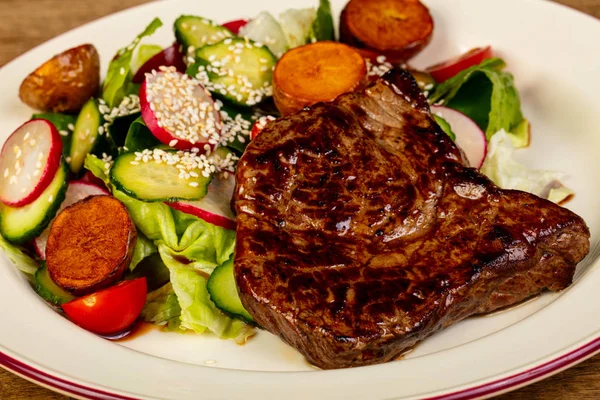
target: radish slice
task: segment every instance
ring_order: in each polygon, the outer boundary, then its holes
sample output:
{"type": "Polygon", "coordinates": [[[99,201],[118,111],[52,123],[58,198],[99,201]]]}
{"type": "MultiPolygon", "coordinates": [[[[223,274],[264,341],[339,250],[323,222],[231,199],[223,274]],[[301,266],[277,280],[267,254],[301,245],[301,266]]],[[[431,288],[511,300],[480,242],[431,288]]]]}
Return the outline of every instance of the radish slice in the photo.
{"type": "Polygon", "coordinates": [[[252,139],[256,138],[269,122],[274,121],[276,118],[272,116],[268,115],[259,118],[254,124],[251,131],[251,139],[252,139]]]}
{"type": "Polygon", "coordinates": [[[62,143],[60,135],[54,125],[45,119],[35,119],[25,123],[14,132],[6,141],[0,154],[0,169],[3,179],[0,185],[0,200],[7,205],[15,207],[24,206],[36,200],[52,181],[60,165],[62,150],[62,143]]]}
{"type": "Polygon", "coordinates": [[[163,143],[179,150],[186,150],[197,148],[208,152],[218,144],[222,127],[219,111],[216,109],[210,93],[200,85],[198,81],[178,72],[175,67],[166,67],[162,66],[159,73],[148,74],[140,89],[140,101],[143,120],[155,137],[163,143]]]}
{"type": "Polygon", "coordinates": [[[240,29],[246,25],[247,25],[249,21],[244,19],[240,19],[238,20],[234,20],[225,23],[221,25],[226,28],[236,35],[238,34],[240,29]]]}
{"type": "MultiPolygon", "coordinates": [[[[79,181],[70,181],[64,200],[56,214],[57,215],[67,207],[89,196],[98,195],[110,195],[110,193],[106,190],[93,184],[81,180],[79,181]]],[[[46,259],[45,251],[50,230],[51,224],[42,232],[42,234],[34,240],[33,244],[36,252],[42,260],[46,259]]]]}
{"type": "Polygon", "coordinates": [[[178,72],[184,73],[187,67],[183,60],[184,58],[183,54],[179,50],[179,44],[175,44],[163,50],[152,57],[141,66],[132,79],[133,83],[141,83],[144,81],[146,73],[150,73],[154,70],[158,71],[160,66],[174,66],[178,72]]]}
{"type": "Polygon", "coordinates": [[[464,114],[460,112],[450,108],[442,106],[431,106],[431,112],[443,118],[451,127],[456,136],[456,144],[464,153],[469,163],[469,167],[480,168],[484,161],[487,151],[487,143],[485,134],[476,123],[464,114]]]}
{"type": "Polygon", "coordinates": [[[236,218],[231,210],[230,205],[236,183],[234,175],[228,174],[227,179],[214,179],[209,186],[207,195],[202,200],[196,201],[184,201],[168,203],[172,208],[198,217],[211,224],[231,230],[235,230],[236,226],[236,218]]]}

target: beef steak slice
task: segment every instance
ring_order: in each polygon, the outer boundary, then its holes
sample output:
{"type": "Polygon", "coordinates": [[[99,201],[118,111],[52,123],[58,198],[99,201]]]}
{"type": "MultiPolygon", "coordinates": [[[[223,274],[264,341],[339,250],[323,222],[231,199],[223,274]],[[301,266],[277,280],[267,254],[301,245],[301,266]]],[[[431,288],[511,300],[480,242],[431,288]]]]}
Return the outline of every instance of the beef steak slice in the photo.
{"type": "Polygon", "coordinates": [[[525,192],[500,189],[476,170],[465,167],[461,152],[432,120],[427,103],[410,74],[394,70],[361,92],[344,94],[332,103],[322,103],[270,124],[248,147],[239,164],[234,202],[238,214],[235,275],[243,305],[262,327],[284,339],[316,366],[327,369],[359,366],[390,361],[434,332],[471,315],[484,313],[519,302],[546,289],[557,291],[570,285],[576,265],[589,251],[589,231],[583,220],[571,211],[525,192]]]}

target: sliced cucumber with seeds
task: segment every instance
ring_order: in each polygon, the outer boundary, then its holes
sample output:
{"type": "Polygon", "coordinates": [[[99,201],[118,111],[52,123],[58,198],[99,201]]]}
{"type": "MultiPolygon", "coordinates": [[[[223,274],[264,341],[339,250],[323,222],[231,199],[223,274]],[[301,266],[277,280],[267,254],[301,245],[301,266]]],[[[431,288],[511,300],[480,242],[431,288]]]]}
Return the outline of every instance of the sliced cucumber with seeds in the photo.
{"type": "Polygon", "coordinates": [[[155,149],[147,153],[127,153],[120,156],[116,159],[110,173],[111,183],[119,190],[139,200],[150,202],[163,201],[192,200],[198,200],[206,195],[208,186],[211,180],[211,176],[207,177],[202,174],[209,172],[203,168],[185,169],[193,163],[191,153],[182,156],[180,152],[155,149]],[[154,158],[156,156],[159,161],[154,158]]]}
{"type": "Polygon", "coordinates": [[[44,263],[36,272],[34,277],[35,283],[35,291],[45,300],[55,305],[61,305],[74,299],[75,297],[70,293],[61,288],[54,283],[51,278],[44,263]]]}
{"type": "Polygon", "coordinates": [[[43,232],[57,212],[64,198],[68,185],[68,167],[66,163],[62,162],[51,183],[37,199],[28,205],[19,207],[10,207],[0,202],[0,231],[5,238],[10,241],[16,243],[24,243],[36,237],[43,232]]]}
{"type": "Polygon", "coordinates": [[[216,43],[226,38],[234,36],[233,33],[226,28],[208,19],[198,16],[182,15],[174,22],[174,30],[177,42],[183,46],[183,53],[187,54],[206,45],[216,43]]]}
{"type": "Polygon", "coordinates": [[[99,130],[102,122],[102,118],[98,106],[97,100],[92,98],[85,104],[78,115],[73,134],[69,156],[70,169],[74,174],[78,174],[83,166],[86,157],[94,148],[99,140],[100,135],[99,130]]]}
{"type": "Polygon", "coordinates": [[[207,289],[210,295],[211,299],[215,304],[219,308],[227,313],[248,323],[254,323],[253,318],[244,307],[239,297],[234,275],[234,262],[230,260],[214,269],[207,283],[207,289]]]}
{"type": "Polygon", "coordinates": [[[199,80],[202,85],[217,96],[230,101],[237,105],[250,106],[256,105],[266,98],[272,96],[273,90],[272,86],[273,72],[277,59],[266,46],[254,42],[246,38],[228,38],[216,44],[205,46],[197,50],[196,55],[197,62],[188,68],[187,74],[199,80]]]}

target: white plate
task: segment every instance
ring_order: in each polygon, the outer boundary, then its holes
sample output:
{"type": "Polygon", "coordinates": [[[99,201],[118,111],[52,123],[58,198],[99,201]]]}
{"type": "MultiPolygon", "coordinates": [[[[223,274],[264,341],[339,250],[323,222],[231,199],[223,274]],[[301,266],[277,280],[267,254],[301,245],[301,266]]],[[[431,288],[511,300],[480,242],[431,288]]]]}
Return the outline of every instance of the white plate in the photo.
{"type": "MultiPolygon", "coordinates": [[[[205,335],[184,335],[152,331],[133,340],[116,344],[99,338],[75,326],[51,310],[30,288],[26,280],[3,255],[0,261],[0,364],[28,378],[74,395],[98,398],[115,398],[308,399],[375,399],[441,397],[454,399],[481,396],[516,387],[555,372],[600,350],[600,271],[598,267],[600,216],[596,194],[600,193],[600,167],[597,160],[600,147],[600,80],[596,74],[600,69],[600,22],[555,4],[539,0],[427,0],[436,22],[434,41],[413,63],[421,67],[487,43],[506,59],[522,95],[524,114],[533,122],[532,148],[521,152],[522,160],[531,166],[566,171],[572,176],[567,183],[578,192],[568,206],[584,217],[592,231],[592,253],[580,265],[574,286],[561,294],[546,294],[520,307],[496,315],[465,320],[428,339],[403,360],[377,366],[331,371],[316,371],[303,361],[299,354],[264,331],[243,347],[205,335]]],[[[17,98],[18,86],[28,72],[57,52],[85,42],[95,43],[105,66],[117,49],[127,44],[154,16],[160,16],[166,25],[152,41],[165,45],[173,41],[170,25],[182,13],[200,14],[219,21],[252,16],[262,10],[281,11],[288,7],[314,6],[317,0],[263,0],[259,3],[241,0],[197,1],[172,1],[152,3],[107,17],[51,40],[0,69],[0,133],[2,140],[32,114],[17,98]]],[[[345,0],[333,0],[337,16],[345,0]]]]}

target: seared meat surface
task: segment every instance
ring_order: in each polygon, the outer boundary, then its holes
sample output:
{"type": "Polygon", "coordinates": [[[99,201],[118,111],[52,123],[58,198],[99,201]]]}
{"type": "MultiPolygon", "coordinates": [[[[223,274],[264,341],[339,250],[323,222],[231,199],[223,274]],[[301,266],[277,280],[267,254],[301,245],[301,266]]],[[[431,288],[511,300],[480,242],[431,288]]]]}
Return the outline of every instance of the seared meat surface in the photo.
{"type": "Polygon", "coordinates": [[[321,103],[270,124],[248,147],[239,164],[234,202],[238,216],[235,273],[242,303],[260,325],[300,351],[311,363],[322,368],[341,368],[388,362],[436,331],[472,315],[487,312],[519,302],[546,289],[562,290],[571,283],[576,265],[589,251],[589,231],[583,220],[573,212],[528,193],[500,189],[476,170],[466,167],[461,152],[433,121],[426,101],[411,76],[404,71],[392,71],[362,91],[342,95],[332,103],[321,103]]]}

